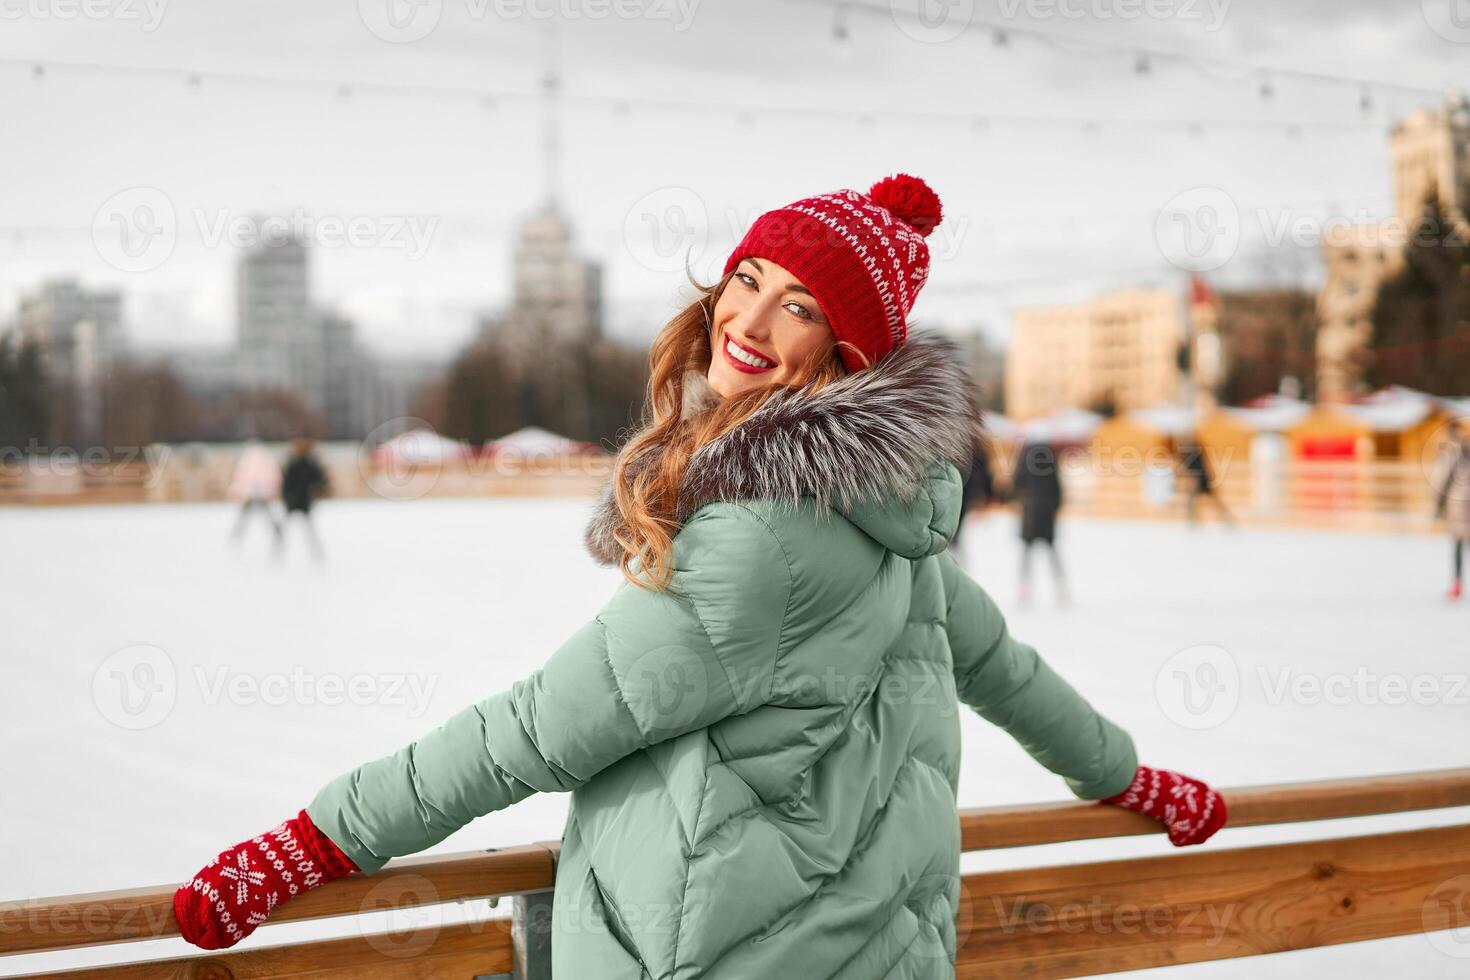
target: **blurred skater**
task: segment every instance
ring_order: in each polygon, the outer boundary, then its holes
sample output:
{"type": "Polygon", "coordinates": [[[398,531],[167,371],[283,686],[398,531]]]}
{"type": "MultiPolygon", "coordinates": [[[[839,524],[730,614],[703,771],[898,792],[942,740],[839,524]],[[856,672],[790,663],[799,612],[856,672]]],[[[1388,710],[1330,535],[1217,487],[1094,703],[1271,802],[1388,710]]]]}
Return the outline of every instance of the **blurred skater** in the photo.
{"type": "Polygon", "coordinates": [[[1021,505],[1021,539],[1023,543],[1021,562],[1019,602],[1027,605],[1031,599],[1031,558],[1033,546],[1039,543],[1045,544],[1049,555],[1058,602],[1064,604],[1070,601],[1062,565],[1055,543],[1056,518],[1064,500],[1058,469],[1057,453],[1052,445],[1042,442],[1030,442],[1023,446],[1012,482],[1012,493],[1021,505]]]}
{"type": "Polygon", "coordinates": [[[1215,488],[1213,477],[1203,447],[1195,440],[1191,440],[1179,448],[1181,464],[1188,479],[1189,485],[1186,500],[1186,511],[1188,520],[1191,525],[1197,524],[1196,502],[1201,497],[1208,497],[1226,524],[1233,526],[1234,520],[1215,488]]]}
{"type": "Polygon", "coordinates": [[[1463,565],[1465,545],[1470,536],[1470,418],[1463,417],[1456,420],[1451,429],[1449,441],[1437,462],[1435,483],[1436,503],[1435,520],[1444,519],[1452,546],[1452,562],[1453,576],[1448,598],[1455,600],[1462,596],[1463,565]]]}
{"type": "Polygon", "coordinates": [[[282,478],[281,470],[275,458],[258,440],[253,438],[248,441],[237,462],[227,491],[229,498],[242,502],[230,536],[231,543],[237,543],[241,540],[247,520],[252,512],[260,512],[270,524],[277,547],[282,539],[282,527],[274,512],[273,503],[281,492],[282,478]]]}
{"type": "MultiPolygon", "coordinates": [[[[282,532],[290,524],[293,516],[300,515],[313,556],[319,561],[325,556],[311,517],[311,509],[316,500],[328,492],[329,486],[325,471],[313,454],[313,442],[306,438],[295,438],[291,444],[291,456],[286,468],[282,485],[282,498],[286,512],[282,532]]],[[[284,532],[277,539],[277,556],[282,553],[284,542],[284,532]]]]}
{"type": "Polygon", "coordinates": [[[994,483],[987,448],[988,441],[980,430],[974,434],[974,457],[969,471],[963,475],[962,488],[961,516],[955,533],[948,543],[950,551],[960,565],[964,566],[963,553],[960,541],[966,522],[966,518],[972,508],[984,509],[994,498],[994,483]]]}

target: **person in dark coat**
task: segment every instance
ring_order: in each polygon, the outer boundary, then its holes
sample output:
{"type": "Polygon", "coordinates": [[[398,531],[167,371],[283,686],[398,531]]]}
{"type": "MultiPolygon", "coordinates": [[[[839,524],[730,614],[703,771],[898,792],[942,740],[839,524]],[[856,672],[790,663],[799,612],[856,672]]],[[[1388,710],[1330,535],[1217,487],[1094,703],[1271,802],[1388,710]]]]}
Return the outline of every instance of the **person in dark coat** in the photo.
{"type": "Polygon", "coordinates": [[[950,552],[963,566],[963,551],[960,544],[961,535],[964,529],[966,516],[973,507],[984,508],[995,498],[995,488],[987,448],[987,441],[982,432],[976,431],[974,438],[973,460],[968,470],[962,476],[961,517],[955,533],[949,543],[950,552]]]}
{"type": "Polygon", "coordinates": [[[1023,445],[1012,483],[1012,494],[1021,503],[1021,523],[1020,530],[1023,547],[1021,565],[1020,602],[1029,603],[1031,597],[1030,564],[1033,545],[1044,542],[1048,549],[1057,596],[1061,603],[1069,600],[1062,566],[1055,542],[1056,517],[1064,501],[1056,451],[1050,443],[1030,442],[1023,445]]]}
{"type": "Polygon", "coordinates": [[[1233,525],[1234,521],[1220,496],[1216,493],[1213,479],[1204,450],[1197,441],[1191,440],[1180,447],[1180,462],[1189,484],[1186,500],[1186,512],[1190,524],[1197,523],[1196,502],[1201,496],[1209,499],[1227,524],[1233,525]]]}
{"type": "Polygon", "coordinates": [[[311,518],[311,509],[316,500],[328,492],[329,484],[325,471],[313,454],[313,444],[310,439],[298,438],[291,442],[291,455],[282,479],[282,499],[285,509],[282,533],[277,540],[277,556],[282,552],[284,543],[284,530],[290,526],[293,517],[297,515],[301,517],[312,553],[319,560],[325,555],[311,518]]]}

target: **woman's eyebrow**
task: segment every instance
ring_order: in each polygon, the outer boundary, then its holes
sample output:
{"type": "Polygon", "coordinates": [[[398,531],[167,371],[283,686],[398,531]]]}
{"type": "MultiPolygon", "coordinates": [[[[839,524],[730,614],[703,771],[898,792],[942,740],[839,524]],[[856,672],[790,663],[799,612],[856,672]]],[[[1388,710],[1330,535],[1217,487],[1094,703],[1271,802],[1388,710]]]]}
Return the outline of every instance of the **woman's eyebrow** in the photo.
{"type": "MultiPolygon", "coordinates": [[[[814,297],[810,290],[805,287],[795,283],[789,283],[782,288],[787,291],[799,292],[814,297]]],[[[756,259],[747,256],[743,261],[749,263],[756,268],[757,271],[764,273],[764,269],[756,259]]]]}

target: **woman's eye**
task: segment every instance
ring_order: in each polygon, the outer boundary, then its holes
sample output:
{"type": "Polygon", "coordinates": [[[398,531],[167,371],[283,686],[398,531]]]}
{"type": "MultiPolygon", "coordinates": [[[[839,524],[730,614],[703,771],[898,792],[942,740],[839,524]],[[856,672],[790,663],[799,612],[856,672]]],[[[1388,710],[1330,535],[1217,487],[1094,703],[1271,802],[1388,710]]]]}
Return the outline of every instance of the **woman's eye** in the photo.
{"type": "Polygon", "coordinates": [[[756,285],[753,277],[748,274],[741,272],[736,272],[736,278],[738,279],[744,284],[752,288],[756,285]]]}
{"type": "Polygon", "coordinates": [[[811,315],[807,309],[799,304],[793,302],[786,304],[786,308],[790,310],[796,315],[803,318],[810,319],[811,315]]]}

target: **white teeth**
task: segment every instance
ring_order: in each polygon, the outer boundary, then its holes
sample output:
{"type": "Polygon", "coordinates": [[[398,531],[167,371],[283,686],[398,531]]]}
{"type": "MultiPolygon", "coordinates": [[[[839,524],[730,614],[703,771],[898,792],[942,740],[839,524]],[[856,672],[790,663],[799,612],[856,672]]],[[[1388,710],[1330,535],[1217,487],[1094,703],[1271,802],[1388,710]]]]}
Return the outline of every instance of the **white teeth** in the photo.
{"type": "Polygon", "coordinates": [[[774,366],[774,362],[770,362],[760,359],[748,354],[740,348],[731,340],[727,340],[727,350],[737,359],[754,367],[769,368],[774,366]]]}

